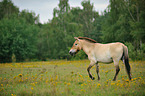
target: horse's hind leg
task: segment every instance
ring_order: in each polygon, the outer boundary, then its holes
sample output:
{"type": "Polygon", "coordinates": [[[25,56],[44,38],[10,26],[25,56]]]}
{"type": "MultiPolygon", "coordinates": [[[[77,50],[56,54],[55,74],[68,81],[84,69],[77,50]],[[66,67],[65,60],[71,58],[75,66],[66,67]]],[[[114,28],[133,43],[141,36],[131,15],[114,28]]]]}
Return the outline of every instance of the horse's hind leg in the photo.
{"type": "Polygon", "coordinates": [[[100,80],[99,71],[99,66],[97,62],[96,64],[96,71],[98,76],[98,80],[100,80]]]}
{"type": "Polygon", "coordinates": [[[113,81],[116,81],[116,78],[120,70],[119,65],[119,61],[117,60],[115,61],[114,59],[114,65],[116,69],[116,73],[114,77],[113,81]]]}
{"type": "Polygon", "coordinates": [[[90,70],[92,67],[93,66],[96,64],[94,63],[92,61],[87,69],[89,76],[93,81],[95,78],[96,77],[92,77],[92,73],[91,75],[90,70]]]}

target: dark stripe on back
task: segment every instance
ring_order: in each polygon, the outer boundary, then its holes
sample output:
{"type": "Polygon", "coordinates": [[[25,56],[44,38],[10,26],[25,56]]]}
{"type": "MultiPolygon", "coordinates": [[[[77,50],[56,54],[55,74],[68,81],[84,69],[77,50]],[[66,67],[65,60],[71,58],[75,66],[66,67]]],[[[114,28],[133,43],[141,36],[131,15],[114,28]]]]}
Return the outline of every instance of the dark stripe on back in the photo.
{"type": "Polygon", "coordinates": [[[84,37],[78,37],[79,39],[83,39],[89,41],[93,43],[98,43],[96,41],[90,38],[84,37]]]}

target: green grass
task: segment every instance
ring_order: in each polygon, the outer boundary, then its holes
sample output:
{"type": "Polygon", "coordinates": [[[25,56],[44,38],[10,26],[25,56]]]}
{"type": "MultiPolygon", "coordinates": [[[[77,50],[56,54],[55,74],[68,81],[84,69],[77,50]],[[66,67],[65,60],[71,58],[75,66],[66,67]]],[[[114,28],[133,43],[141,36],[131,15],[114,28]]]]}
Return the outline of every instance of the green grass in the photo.
{"type": "Polygon", "coordinates": [[[92,75],[96,78],[96,79],[92,81],[88,76],[87,70],[86,70],[89,65],[89,61],[87,60],[73,61],[63,61],[59,60],[61,61],[40,62],[36,62],[18,63],[14,64],[10,63],[0,64],[0,96],[73,96],[71,95],[78,96],[144,96],[145,94],[145,61],[131,61],[130,64],[132,69],[131,70],[133,79],[130,82],[128,79],[124,64],[121,62],[119,63],[121,70],[118,76],[116,81],[112,81],[113,78],[115,74],[115,68],[113,64],[104,64],[100,63],[99,65],[100,73],[101,80],[99,81],[97,80],[97,75],[94,66],[91,70],[92,75]]]}

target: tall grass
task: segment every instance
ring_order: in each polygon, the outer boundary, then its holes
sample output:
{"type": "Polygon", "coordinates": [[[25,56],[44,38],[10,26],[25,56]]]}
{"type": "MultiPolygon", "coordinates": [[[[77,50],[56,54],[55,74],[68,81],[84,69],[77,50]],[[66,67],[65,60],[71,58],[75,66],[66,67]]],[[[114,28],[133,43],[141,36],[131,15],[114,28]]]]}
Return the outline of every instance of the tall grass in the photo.
{"type": "MultiPolygon", "coordinates": [[[[113,95],[120,96],[141,96],[145,95],[145,61],[132,61],[130,62],[131,66],[131,70],[133,79],[129,81],[125,68],[124,64],[121,62],[119,63],[121,70],[118,76],[116,81],[112,81],[113,78],[115,74],[115,68],[113,64],[99,64],[100,66],[100,74],[101,80],[97,82],[97,78],[93,81],[88,77],[87,70],[86,70],[89,64],[89,60],[81,60],[77,61],[58,61],[42,62],[38,62],[16,63],[14,64],[10,63],[0,64],[0,96],[70,96],[74,95],[79,96],[77,95],[84,96],[115,96],[113,95]]],[[[91,70],[92,74],[96,77],[97,77],[94,66],[91,70]]]]}

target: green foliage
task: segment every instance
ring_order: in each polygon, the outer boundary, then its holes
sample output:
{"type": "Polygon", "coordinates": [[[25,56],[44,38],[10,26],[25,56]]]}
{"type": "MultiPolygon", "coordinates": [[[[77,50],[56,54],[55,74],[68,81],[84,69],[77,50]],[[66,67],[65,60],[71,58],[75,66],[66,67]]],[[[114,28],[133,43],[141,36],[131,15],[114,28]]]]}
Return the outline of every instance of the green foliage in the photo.
{"type": "Polygon", "coordinates": [[[38,29],[36,25],[28,25],[26,21],[24,20],[26,19],[18,19],[15,17],[8,19],[6,18],[5,20],[5,18],[0,21],[0,35],[1,33],[0,48],[1,46],[0,57],[3,59],[1,60],[3,63],[3,60],[11,61],[11,57],[13,53],[16,55],[16,59],[19,61],[23,60],[27,58],[31,58],[35,53],[37,51],[36,46],[37,41],[36,36],[38,35],[36,35],[38,31],[38,29]]]}
{"type": "Polygon", "coordinates": [[[143,0],[131,0],[127,1],[119,0],[110,0],[110,3],[102,15],[99,15],[97,11],[94,10],[94,5],[88,0],[82,0],[81,4],[83,8],[77,7],[72,8],[69,4],[69,0],[60,0],[58,5],[53,11],[53,18],[46,23],[42,25],[39,21],[39,15],[37,15],[33,12],[29,12],[29,10],[23,10],[20,12],[19,8],[13,4],[11,0],[3,0],[0,4],[0,37],[1,35],[0,44],[0,62],[11,62],[14,53],[17,61],[41,60],[58,59],[72,59],[70,60],[78,59],[82,59],[86,58],[85,53],[81,51],[74,57],[70,57],[68,47],[71,47],[74,41],[75,41],[74,37],[81,36],[88,37],[93,39],[100,43],[121,42],[125,43],[128,47],[129,51],[129,55],[131,59],[135,60],[139,59],[140,60],[144,59],[145,49],[145,9],[145,5],[144,7],[145,1],[143,0]]]}
{"type": "Polygon", "coordinates": [[[133,47],[132,43],[125,43],[125,44],[128,48],[129,58],[132,58],[134,61],[136,58],[136,52],[134,46],[133,47]]]}
{"type": "Polygon", "coordinates": [[[139,49],[135,50],[135,48],[132,43],[124,43],[127,45],[129,52],[129,57],[133,60],[145,60],[144,57],[145,59],[145,53],[144,55],[145,51],[145,44],[142,45],[142,49],[139,49]]]}

